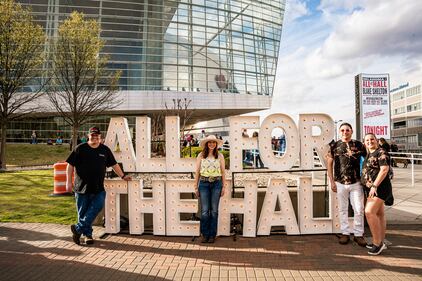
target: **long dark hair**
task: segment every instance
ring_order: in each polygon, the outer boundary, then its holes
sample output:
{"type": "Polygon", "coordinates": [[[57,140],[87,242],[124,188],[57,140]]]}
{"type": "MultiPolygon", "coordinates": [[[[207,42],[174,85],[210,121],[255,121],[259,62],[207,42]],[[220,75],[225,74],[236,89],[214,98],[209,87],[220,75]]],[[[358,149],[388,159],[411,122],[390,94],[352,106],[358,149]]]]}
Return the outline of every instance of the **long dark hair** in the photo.
{"type": "MultiPolygon", "coordinates": [[[[202,156],[204,159],[207,158],[210,152],[210,149],[208,147],[208,142],[206,143],[205,144],[204,148],[202,152],[202,156]]],[[[217,144],[215,148],[213,151],[213,155],[215,159],[218,159],[218,151],[217,144]]]]}

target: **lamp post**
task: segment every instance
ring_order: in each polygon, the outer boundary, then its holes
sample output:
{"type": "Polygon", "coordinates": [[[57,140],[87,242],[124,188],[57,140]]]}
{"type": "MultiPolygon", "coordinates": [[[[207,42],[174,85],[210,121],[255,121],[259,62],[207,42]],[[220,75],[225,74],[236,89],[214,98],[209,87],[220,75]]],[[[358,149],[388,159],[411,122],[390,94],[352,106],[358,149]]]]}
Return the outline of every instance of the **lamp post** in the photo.
{"type": "Polygon", "coordinates": [[[335,126],[335,138],[334,138],[336,142],[338,140],[337,127],[338,123],[343,122],[343,120],[339,119],[341,120],[334,120],[335,126]]]}

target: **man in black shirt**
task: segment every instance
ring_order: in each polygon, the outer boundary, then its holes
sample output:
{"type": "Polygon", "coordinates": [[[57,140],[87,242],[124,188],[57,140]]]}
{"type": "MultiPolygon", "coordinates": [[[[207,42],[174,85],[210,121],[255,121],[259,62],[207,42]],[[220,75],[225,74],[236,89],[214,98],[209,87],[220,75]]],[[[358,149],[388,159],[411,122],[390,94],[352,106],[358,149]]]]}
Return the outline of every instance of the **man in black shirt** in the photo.
{"type": "Polygon", "coordinates": [[[80,238],[83,233],[86,244],[93,244],[92,231],[92,224],[98,214],[103,208],[105,199],[104,180],[107,167],[112,167],[116,173],[124,180],[131,180],[131,177],[125,175],[116,161],[110,149],[101,143],[101,131],[96,127],[89,128],[88,138],[88,142],[77,145],[66,161],[68,164],[66,172],[67,178],[67,186],[72,186],[72,174],[76,169],[74,187],[78,217],[78,223],[70,226],[73,236],[73,240],[76,244],[80,245],[80,238]]]}
{"type": "Polygon", "coordinates": [[[354,232],[354,241],[358,243],[361,247],[366,247],[366,242],[363,237],[364,229],[364,196],[363,189],[360,183],[360,157],[366,155],[366,151],[362,143],[351,138],[353,133],[351,124],[344,123],[340,125],[341,140],[336,142],[332,141],[330,144],[330,151],[327,156],[327,170],[331,188],[337,195],[339,207],[340,223],[342,235],[339,240],[339,244],[347,244],[350,239],[350,234],[354,232]],[[349,203],[349,198],[354,211],[354,223],[353,232],[349,228],[348,213],[349,203]]]}

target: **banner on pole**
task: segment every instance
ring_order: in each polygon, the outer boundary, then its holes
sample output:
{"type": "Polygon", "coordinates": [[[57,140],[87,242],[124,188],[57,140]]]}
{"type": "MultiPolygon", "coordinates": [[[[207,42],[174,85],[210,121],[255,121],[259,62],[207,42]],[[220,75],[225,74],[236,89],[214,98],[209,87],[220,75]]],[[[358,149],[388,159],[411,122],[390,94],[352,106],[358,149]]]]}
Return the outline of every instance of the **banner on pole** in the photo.
{"type": "Polygon", "coordinates": [[[357,139],[361,140],[366,133],[374,133],[378,138],[382,137],[386,139],[390,139],[391,126],[390,117],[390,101],[389,78],[389,74],[360,74],[355,77],[356,118],[357,124],[357,139]]]}

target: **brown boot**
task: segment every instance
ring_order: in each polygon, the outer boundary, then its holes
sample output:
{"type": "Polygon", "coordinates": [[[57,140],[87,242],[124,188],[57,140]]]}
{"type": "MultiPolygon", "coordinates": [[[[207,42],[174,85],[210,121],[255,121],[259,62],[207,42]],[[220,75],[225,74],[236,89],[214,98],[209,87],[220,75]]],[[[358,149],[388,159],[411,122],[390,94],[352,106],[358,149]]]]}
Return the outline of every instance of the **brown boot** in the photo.
{"type": "Polygon", "coordinates": [[[360,246],[362,247],[366,247],[367,243],[363,236],[355,236],[353,240],[360,246]]]}
{"type": "Polygon", "coordinates": [[[339,243],[343,245],[348,244],[348,243],[350,240],[350,239],[349,235],[346,235],[342,234],[339,239],[339,243]]]}

